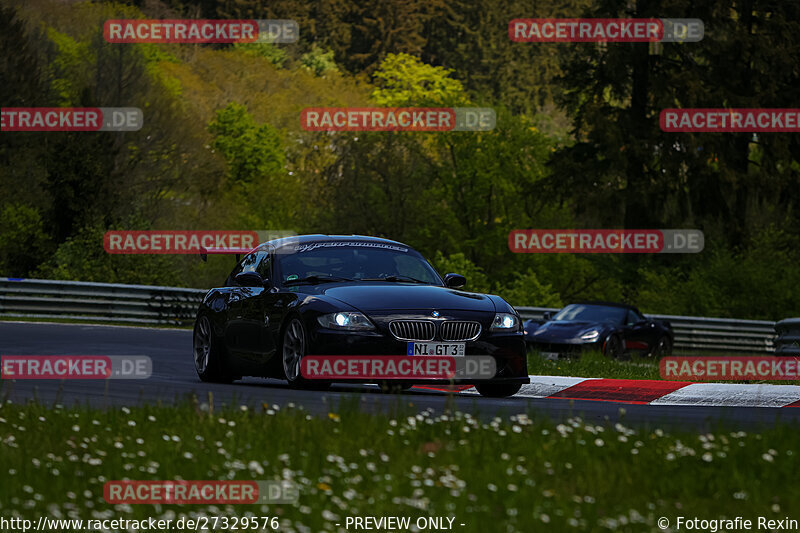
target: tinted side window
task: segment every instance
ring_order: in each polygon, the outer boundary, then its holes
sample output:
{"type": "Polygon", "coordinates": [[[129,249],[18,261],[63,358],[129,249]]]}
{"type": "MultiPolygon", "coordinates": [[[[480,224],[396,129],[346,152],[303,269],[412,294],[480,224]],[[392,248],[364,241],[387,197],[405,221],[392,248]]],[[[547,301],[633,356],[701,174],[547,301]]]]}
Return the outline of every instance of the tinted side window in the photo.
{"type": "Polygon", "coordinates": [[[268,255],[264,252],[255,252],[245,256],[236,266],[226,280],[226,286],[230,287],[235,286],[234,277],[241,272],[255,272],[260,260],[268,255]]]}
{"type": "Polygon", "coordinates": [[[627,319],[627,323],[628,325],[632,325],[644,320],[644,317],[637,313],[637,312],[633,310],[629,310],[628,313],[627,319]]]}
{"type": "Polygon", "coordinates": [[[256,267],[256,271],[261,275],[263,279],[267,280],[272,278],[272,265],[271,256],[267,253],[258,254],[260,255],[258,263],[256,267]]]}
{"type": "Polygon", "coordinates": [[[266,254],[262,253],[253,253],[248,255],[242,260],[240,272],[255,272],[259,262],[259,260],[266,254]]]}

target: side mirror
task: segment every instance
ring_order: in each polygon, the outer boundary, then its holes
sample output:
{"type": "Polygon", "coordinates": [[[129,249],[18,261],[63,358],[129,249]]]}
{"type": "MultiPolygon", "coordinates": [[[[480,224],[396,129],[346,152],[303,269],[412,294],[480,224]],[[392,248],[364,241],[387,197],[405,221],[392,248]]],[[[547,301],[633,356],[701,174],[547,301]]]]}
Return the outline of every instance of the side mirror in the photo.
{"type": "Polygon", "coordinates": [[[234,277],[234,281],[238,286],[247,287],[264,287],[268,285],[268,280],[264,280],[261,275],[256,272],[241,272],[234,277]]]}
{"type": "Polygon", "coordinates": [[[447,287],[455,289],[459,289],[463,288],[466,284],[466,280],[465,276],[459,274],[453,273],[447,273],[444,278],[444,282],[447,287]]]}
{"type": "Polygon", "coordinates": [[[543,314],[543,319],[544,321],[548,321],[552,319],[553,313],[550,311],[545,311],[543,314]]]}

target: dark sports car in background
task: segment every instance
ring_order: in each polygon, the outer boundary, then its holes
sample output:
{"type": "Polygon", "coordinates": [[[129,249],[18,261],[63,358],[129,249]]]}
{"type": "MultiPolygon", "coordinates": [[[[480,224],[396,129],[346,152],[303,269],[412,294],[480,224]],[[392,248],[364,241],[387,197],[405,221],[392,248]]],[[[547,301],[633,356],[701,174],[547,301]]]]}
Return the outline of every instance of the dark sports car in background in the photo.
{"type": "Polygon", "coordinates": [[[674,340],[674,334],[669,323],[647,319],[636,307],[623,304],[596,302],[569,304],[551,317],[546,314],[544,321],[527,320],[524,324],[525,338],[529,348],[535,349],[547,358],[595,350],[612,357],[619,357],[634,352],[660,357],[671,353],[674,340]]]}
{"type": "Polygon", "coordinates": [[[412,343],[426,343],[427,348],[444,345],[461,356],[493,356],[497,370],[494,379],[472,382],[463,380],[447,383],[476,385],[479,394],[501,398],[514,394],[528,381],[525,344],[519,314],[499,296],[460,291],[467,281],[463,276],[449,273],[443,279],[418,252],[403,243],[373,237],[308,235],[267,241],[246,255],[234,268],[223,287],[209,290],[200,306],[195,323],[193,352],[196,370],[202,381],[230,381],[246,376],[280,377],[296,387],[313,387],[321,385],[302,378],[299,362],[307,355],[335,355],[406,356],[412,343]]]}

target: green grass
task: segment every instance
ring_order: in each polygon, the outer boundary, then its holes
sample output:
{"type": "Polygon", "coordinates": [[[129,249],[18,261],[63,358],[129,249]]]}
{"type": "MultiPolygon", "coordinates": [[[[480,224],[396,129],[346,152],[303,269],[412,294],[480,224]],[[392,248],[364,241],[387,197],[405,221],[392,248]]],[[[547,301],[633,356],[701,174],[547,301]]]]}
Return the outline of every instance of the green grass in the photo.
{"type": "Polygon", "coordinates": [[[677,516],[712,518],[742,516],[780,518],[798,506],[800,490],[796,481],[800,435],[794,428],[780,426],[760,433],[717,431],[712,434],[635,430],[619,425],[599,426],[574,417],[561,425],[523,415],[483,420],[455,411],[443,416],[397,407],[393,415],[364,414],[353,403],[316,418],[299,409],[264,406],[209,412],[207,405],[149,406],[102,410],[6,404],[0,406],[0,516],[77,518],[179,518],[183,516],[279,516],[283,532],[343,531],[346,516],[455,516],[455,530],[467,532],[657,530],[656,522],[662,515],[674,523],[677,516]],[[298,504],[266,506],[108,505],[102,495],[105,481],[125,478],[157,480],[190,479],[291,479],[301,487],[298,504]]]}
{"type": "Polygon", "coordinates": [[[628,360],[623,360],[607,357],[599,352],[589,352],[573,357],[550,360],[544,358],[537,352],[531,350],[528,354],[528,374],[585,377],[594,377],[628,379],[643,379],[660,380],[658,361],[652,358],[633,356],[628,360]]]}
{"type": "MultiPolygon", "coordinates": [[[[587,352],[577,356],[552,360],[545,359],[537,351],[529,351],[527,356],[528,372],[533,375],[542,375],[626,379],[657,380],[664,380],[659,373],[659,359],[643,356],[633,355],[626,360],[607,357],[599,352],[587,352]]],[[[728,383],[764,383],[784,385],[800,385],[800,381],[784,380],[782,381],[728,381],[728,383]]],[[[675,356],[718,356],[722,357],[733,355],[729,353],[690,353],[674,353],[675,356]]]]}

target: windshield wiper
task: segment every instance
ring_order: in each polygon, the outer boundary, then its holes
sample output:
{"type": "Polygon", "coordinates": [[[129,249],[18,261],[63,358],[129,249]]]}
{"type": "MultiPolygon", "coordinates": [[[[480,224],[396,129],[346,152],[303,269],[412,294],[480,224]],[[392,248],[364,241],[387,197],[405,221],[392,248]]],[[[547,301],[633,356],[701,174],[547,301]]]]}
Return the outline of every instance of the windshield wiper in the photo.
{"type": "Polygon", "coordinates": [[[321,276],[317,275],[312,275],[306,277],[293,279],[284,281],[283,284],[286,285],[301,283],[319,283],[332,282],[351,281],[355,281],[350,278],[326,275],[321,276]]]}
{"type": "Polygon", "coordinates": [[[409,282],[425,284],[430,284],[430,282],[425,281],[415,278],[408,276],[389,275],[391,276],[387,276],[379,278],[362,278],[361,281],[376,281],[399,282],[409,282]]]}

